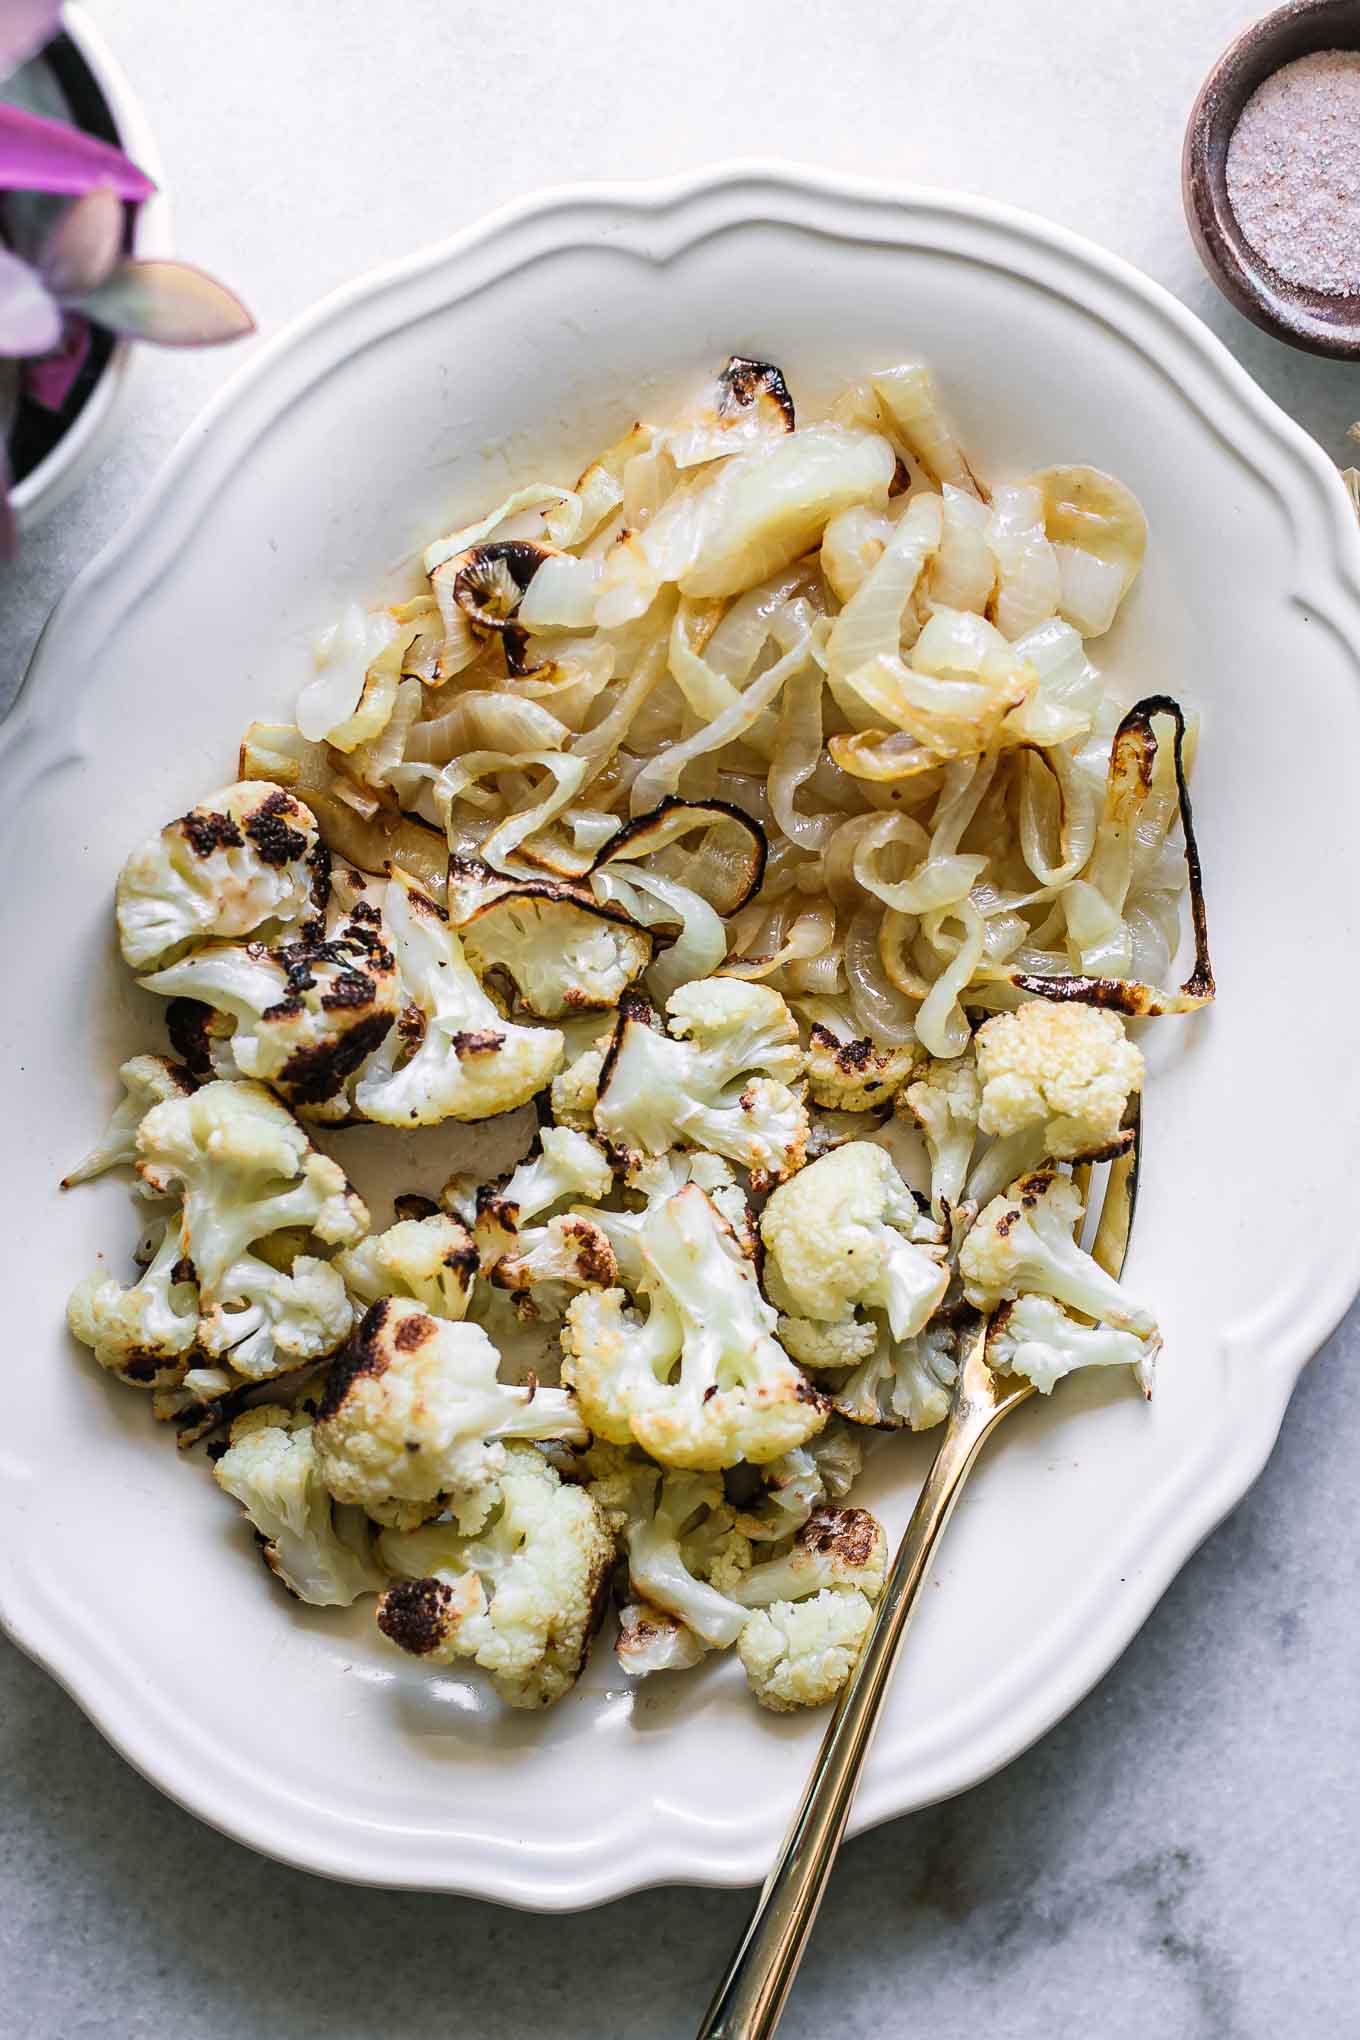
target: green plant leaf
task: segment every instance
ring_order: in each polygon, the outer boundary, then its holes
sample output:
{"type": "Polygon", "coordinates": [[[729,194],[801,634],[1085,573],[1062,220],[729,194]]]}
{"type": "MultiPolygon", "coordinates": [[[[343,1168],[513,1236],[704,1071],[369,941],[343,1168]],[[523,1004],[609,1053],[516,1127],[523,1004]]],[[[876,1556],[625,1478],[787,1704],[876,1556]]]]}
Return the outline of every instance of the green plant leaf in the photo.
{"type": "Polygon", "coordinates": [[[226,287],[193,266],[173,261],[124,259],[98,288],[69,297],[67,302],[97,323],[114,331],[165,346],[193,346],[219,344],[245,336],[254,330],[254,322],[245,307],[226,287]]]}

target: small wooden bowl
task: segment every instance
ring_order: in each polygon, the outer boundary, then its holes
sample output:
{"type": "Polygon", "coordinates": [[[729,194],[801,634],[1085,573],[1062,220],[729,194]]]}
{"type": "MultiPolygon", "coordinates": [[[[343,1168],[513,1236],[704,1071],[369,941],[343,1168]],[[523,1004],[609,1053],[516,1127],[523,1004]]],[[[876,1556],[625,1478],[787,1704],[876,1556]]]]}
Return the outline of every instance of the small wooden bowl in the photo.
{"type": "Polygon", "coordinates": [[[1197,98],[1186,130],[1182,167],[1183,200],[1190,233],[1211,277],[1240,312],[1273,336],[1315,354],[1360,359],[1360,294],[1329,295],[1285,281],[1249,246],[1230,206],[1225,183],[1228,145],[1244,106],[1264,80],[1287,63],[1322,49],[1360,49],[1360,0],[1293,0],[1241,34],[1216,64],[1197,98]]]}

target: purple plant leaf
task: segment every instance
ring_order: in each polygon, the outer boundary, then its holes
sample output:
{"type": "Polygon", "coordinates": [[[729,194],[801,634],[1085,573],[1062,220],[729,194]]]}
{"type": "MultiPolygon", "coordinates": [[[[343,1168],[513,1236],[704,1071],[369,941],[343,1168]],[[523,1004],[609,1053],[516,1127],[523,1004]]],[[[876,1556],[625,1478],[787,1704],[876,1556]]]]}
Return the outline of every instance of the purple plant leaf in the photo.
{"type": "Polygon", "coordinates": [[[124,204],[108,186],[79,197],[64,209],[43,243],[37,266],[51,293],[59,298],[93,291],[107,279],[123,251],[124,204]]]}
{"type": "Polygon", "coordinates": [[[0,248],[0,355],[18,357],[46,354],[57,346],[61,338],[61,312],[36,271],[7,250],[0,248]]]}
{"type": "Polygon", "coordinates": [[[62,408],[88,356],[91,335],[88,321],[77,315],[67,315],[61,343],[53,353],[25,364],[23,382],[24,394],[45,409],[56,413],[62,408]]]}
{"type": "Polygon", "coordinates": [[[30,58],[59,31],[61,24],[61,0],[0,0],[0,79],[6,78],[30,58]]]}
{"type": "Polygon", "coordinates": [[[11,106],[0,106],[0,189],[50,192],[76,196],[106,185],[128,200],[146,199],[156,187],[119,149],[55,120],[48,119],[11,106]]]}
{"type": "Polygon", "coordinates": [[[171,261],[127,259],[120,262],[106,282],[97,289],[73,297],[67,301],[98,324],[119,333],[167,346],[193,346],[219,344],[254,332],[254,322],[242,303],[224,286],[191,265],[171,261]]]}

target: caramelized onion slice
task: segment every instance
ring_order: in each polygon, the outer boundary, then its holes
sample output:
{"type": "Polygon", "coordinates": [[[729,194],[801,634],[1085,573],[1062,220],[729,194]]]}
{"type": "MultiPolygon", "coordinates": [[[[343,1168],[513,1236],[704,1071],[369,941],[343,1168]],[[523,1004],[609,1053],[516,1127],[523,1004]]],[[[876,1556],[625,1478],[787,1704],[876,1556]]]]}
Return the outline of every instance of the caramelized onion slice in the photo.
{"type": "Polygon", "coordinates": [[[591,869],[595,871],[613,863],[655,859],[658,871],[695,892],[721,916],[735,914],[755,895],[763,881],[767,855],[767,838],[759,823],[741,809],[724,801],[692,801],[670,796],[649,812],[626,823],[600,850],[591,869]],[[702,831],[698,845],[686,848],[685,839],[702,831]]]}
{"type": "Polygon", "coordinates": [[[1209,948],[1202,872],[1185,769],[1186,721],[1180,705],[1168,695],[1153,695],[1140,700],[1124,716],[1113,739],[1108,800],[1130,797],[1136,809],[1150,786],[1159,743],[1152,724],[1157,716],[1167,716],[1174,725],[1174,767],[1189,887],[1195,958],[1191,973],[1178,989],[1163,989],[1138,980],[1062,974],[1011,973],[1003,980],[1029,996],[1098,1006],[1132,1017],[1152,1017],[1193,1011],[1214,1001],[1215,987],[1209,948]]]}

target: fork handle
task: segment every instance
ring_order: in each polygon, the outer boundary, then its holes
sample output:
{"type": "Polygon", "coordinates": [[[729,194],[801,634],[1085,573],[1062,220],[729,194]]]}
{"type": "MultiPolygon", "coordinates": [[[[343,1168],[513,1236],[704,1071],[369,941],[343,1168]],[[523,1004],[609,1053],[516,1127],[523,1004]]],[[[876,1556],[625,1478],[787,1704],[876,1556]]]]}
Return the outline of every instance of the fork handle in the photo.
{"type": "Polygon", "coordinates": [[[833,1868],[855,1793],[905,1632],[937,1545],[978,1452],[999,1414],[995,1409],[964,1405],[952,1411],[938,1450],[899,1547],[856,1664],[840,1694],[804,1794],[736,1952],[699,2029],[696,2040],[765,2040],[775,2032],[833,1868]]]}

